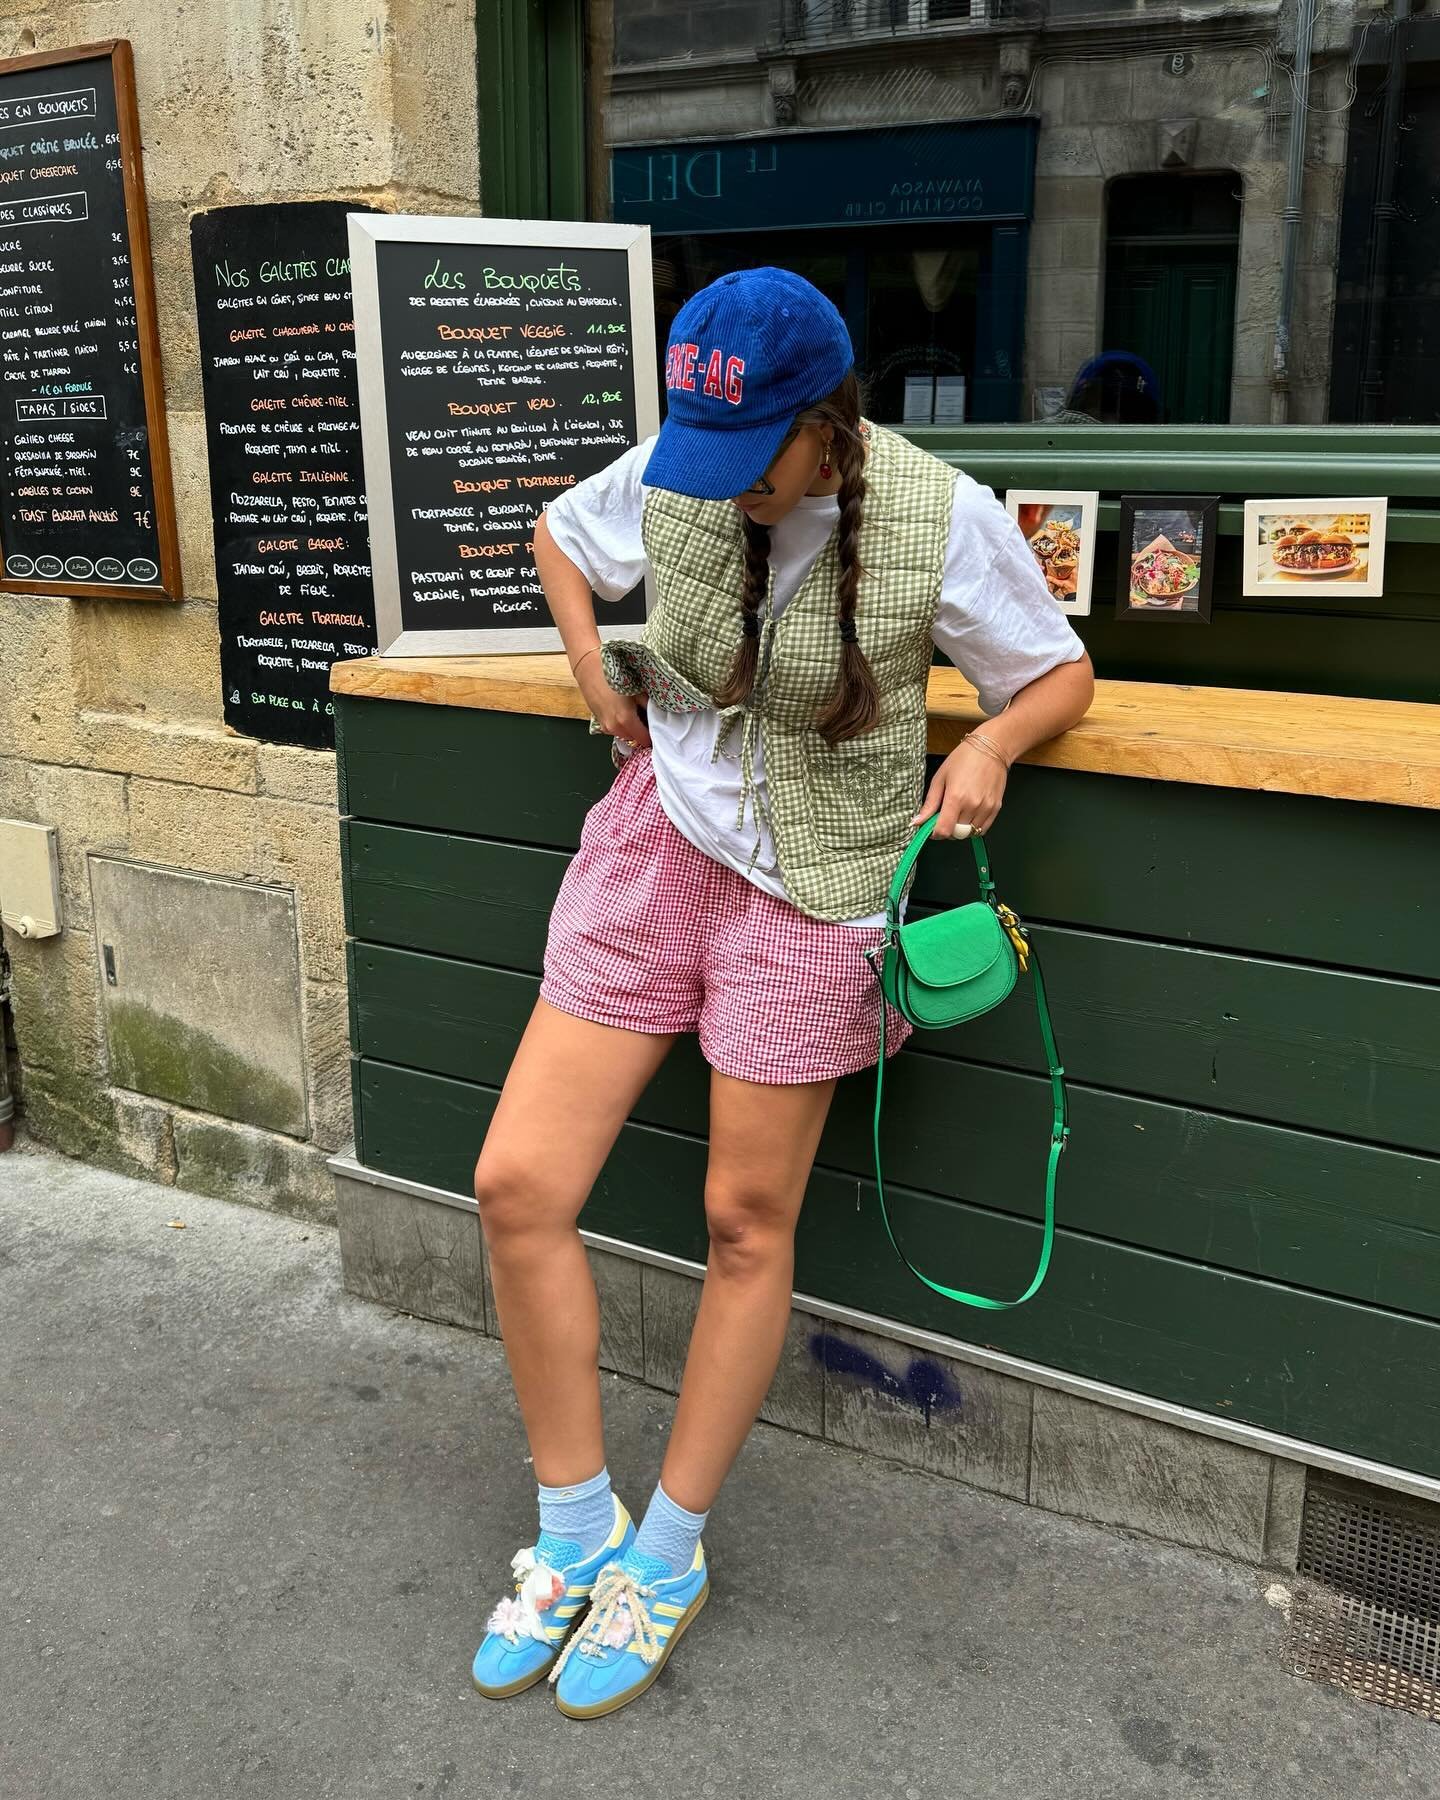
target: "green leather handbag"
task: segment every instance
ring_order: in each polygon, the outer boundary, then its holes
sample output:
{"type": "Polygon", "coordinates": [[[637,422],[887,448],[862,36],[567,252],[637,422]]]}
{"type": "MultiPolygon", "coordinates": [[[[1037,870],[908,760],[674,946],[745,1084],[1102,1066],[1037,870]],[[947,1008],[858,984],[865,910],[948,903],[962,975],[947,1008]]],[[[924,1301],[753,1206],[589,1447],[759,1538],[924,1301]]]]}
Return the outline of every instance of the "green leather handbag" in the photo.
{"type": "Polygon", "coordinates": [[[886,1050],[886,1007],[882,1004],[874,1118],[875,1171],[882,1220],[896,1253],[921,1283],[947,1298],[981,1308],[1001,1310],[1022,1304],[1039,1290],[1049,1266],[1054,1237],[1055,1189],[1059,1158],[1070,1136],[1063,1068],[1059,1062],[1038,956],[1024,924],[996,895],[983,836],[971,835],[980,886],[980,900],[902,924],[899,907],[914,866],[937,821],[933,816],[917,830],[898,862],[887,900],[885,940],[866,953],[886,999],[916,1028],[940,1029],[963,1023],[997,1006],[1011,994],[1021,974],[1028,972],[1032,984],[1052,1088],[1053,1120],[1046,1181],[1044,1225],[1038,1265],[1027,1288],[1013,1300],[995,1299],[947,1286],[928,1277],[913,1264],[897,1241],[887,1213],[881,1164],[880,1131],[886,1050]]]}

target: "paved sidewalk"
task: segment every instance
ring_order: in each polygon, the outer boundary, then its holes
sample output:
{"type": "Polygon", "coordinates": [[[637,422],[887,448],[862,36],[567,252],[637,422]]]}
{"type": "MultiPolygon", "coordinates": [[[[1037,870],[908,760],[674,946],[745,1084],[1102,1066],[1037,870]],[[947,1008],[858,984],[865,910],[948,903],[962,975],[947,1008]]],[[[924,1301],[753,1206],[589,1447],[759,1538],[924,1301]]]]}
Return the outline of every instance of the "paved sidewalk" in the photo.
{"type": "MultiPolygon", "coordinates": [[[[2,1800],[364,1800],[746,1795],[762,1800],[979,1797],[983,1800],[1371,1800],[1437,1794],[1438,1728],[1285,1673],[1283,1614],[1263,1597],[1268,1578],[1213,1559],[1085,1526],[763,1425],[756,1427],[715,1508],[707,1538],[716,1582],[710,1603],[650,1693],[620,1714],[588,1724],[562,1718],[543,1687],[500,1705],[477,1696],[467,1674],[483,1616],[503,1588],[512,1549],[535,1536],[532,1477],[500,1343],[353,1299],[341,1290],[335,1233],[23,1149],[0,1157],[0,1787],[2,1800]]],[[[608,1461],[627,1504],[638,1509],[654,1480],[672,1401],[607,1374],[608,1461]]]]}

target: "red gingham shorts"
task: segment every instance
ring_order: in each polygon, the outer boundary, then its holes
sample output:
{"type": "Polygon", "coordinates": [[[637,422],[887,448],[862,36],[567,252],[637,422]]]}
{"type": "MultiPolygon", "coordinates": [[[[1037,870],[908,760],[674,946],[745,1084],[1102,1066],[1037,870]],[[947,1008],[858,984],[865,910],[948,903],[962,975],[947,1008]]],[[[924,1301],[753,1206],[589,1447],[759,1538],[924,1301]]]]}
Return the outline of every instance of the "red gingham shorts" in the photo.
{"type": "MultiPolygon", "coordinates": [[[[763,1084],[824,1081],[872,1065],[877,1061],[880,989],[862,951],[881,942],[884,930],[815,920],[692,845],[672,824],[660,805],[648,750],[631,753],[605,795],[586,814],[577,853],[566,870],[550,920],[540,993],[553,1007],[595,1022],[644,1033],[698,1032],[702,1054],[714,1069],[734,1078],[763,1084]]],[[[912,1029],[894,1008],[887,1008],[886,1053],[898,1048],[912,1029]]]]}

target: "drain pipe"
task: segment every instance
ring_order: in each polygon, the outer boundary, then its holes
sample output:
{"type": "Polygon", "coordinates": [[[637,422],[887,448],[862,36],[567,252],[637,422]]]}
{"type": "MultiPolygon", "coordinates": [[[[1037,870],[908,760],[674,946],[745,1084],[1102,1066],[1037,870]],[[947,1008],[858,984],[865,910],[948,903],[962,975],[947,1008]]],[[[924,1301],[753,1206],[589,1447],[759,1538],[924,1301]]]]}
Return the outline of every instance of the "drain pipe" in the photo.
{"type": "Polygon", "coordinates": [[[0,1152],[11,1151],[14,1141],[14,1103],[9,1083],[7,1041],[10,994],[10,963],[1,937],[0,939],[0,1152]]]}
{"type": "Polygon", "coordinates": [[[1410,0],[1392,0],[1392,17],[1383,109],[1377,152],[1377,175],[1371,219],[1370,247],[1363,310],[1364,357],[1360,384],[1358,414],[1360,422],[1376,423],[1383,386],[1382,343],[1387,307],[1389,246],[1391,222],[1396,212],[1394,197],[1399,150],[1399,131],[1409,34],[1410,0]]]}
{"type": "Polygon", "coordinates": [[[1293,101],[1287,159],[1287,186],[1283,223],[1280,299],[1272,352],[1270,423],[1277,425],[1288,423],[1291,395],[1291,345],[1300,225],[1303,213],[1303,186],[1313,38],[1318,0],[1297,0],[1296,41],[1293,63],[1293,101]]]}

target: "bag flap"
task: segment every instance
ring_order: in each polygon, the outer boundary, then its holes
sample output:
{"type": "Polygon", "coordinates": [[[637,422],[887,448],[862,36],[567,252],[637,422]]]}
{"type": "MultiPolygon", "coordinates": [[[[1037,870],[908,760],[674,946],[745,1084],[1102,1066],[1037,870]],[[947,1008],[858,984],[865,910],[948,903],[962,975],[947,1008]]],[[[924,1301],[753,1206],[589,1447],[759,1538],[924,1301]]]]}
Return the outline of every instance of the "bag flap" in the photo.
{"type": "Polygon", "coordinates": [[[963,985],[989,972],[1011,947],[991,907],[983,902],[975,902],[908,923],[899,929],[900,951],[912,976],[924,986],[938,988],[963,985]]]}

